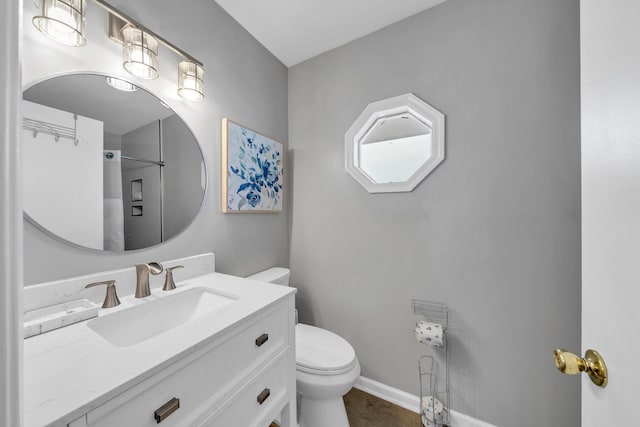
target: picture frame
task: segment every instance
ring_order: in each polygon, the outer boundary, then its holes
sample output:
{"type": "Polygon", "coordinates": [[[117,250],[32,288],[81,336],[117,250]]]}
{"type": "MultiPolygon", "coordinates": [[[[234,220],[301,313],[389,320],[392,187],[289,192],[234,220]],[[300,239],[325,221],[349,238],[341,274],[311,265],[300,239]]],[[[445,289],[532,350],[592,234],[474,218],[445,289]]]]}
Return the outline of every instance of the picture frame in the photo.
{"type": "Polygon", "coordinates": [[[224,117],[222,124],[222,209],[223,213],[278,213],[283,211],[284,185],[284,144],[274,140],[224,117]]]}

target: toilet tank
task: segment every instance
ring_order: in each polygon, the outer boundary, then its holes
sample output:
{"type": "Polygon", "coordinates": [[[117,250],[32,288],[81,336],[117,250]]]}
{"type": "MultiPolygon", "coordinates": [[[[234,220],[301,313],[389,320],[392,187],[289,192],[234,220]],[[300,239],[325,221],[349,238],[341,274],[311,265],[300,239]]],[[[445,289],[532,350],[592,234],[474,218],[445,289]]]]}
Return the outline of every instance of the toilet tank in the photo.
{"type": "Polygon", "coordinates": [[[267,270],[265,270],[247,277],[249,279],[261,281],[280,285],[289,286],[290,270],[286,268],[278,267],[274,267],[267,270]]]}

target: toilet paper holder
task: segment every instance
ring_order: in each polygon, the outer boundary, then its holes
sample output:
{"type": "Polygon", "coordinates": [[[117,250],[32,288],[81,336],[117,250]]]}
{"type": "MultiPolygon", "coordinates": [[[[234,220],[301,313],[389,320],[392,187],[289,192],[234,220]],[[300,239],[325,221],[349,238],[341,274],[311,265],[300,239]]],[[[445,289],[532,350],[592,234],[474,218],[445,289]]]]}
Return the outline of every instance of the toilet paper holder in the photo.
{"type": "Polygon", "coordinates": [[[417,299],[412,299],[411,301],[413,314],[415,315],[424,317],[427,321],[441,325],[446,332],[448,325],[448,309],[446,304],[417,299]]]}
{"type": "Polygon", "coordinates": [[[449,351],[447,343],[448,335],[448,308],[446,304],[417,299],[411,299],[412,313],[428,322],[442,325],[443,338],[441,347],[429,347],[431,351],[440,355],[437,359],[443,363],[439,364],[432,355],[423,355],[418,360],[418,368],[420,384],[420,404],[421,422],[423,427],[445,427],[450,425],[450,398],[449,351]],[[435,409],[439,406],[440,410],[435,409]]]}
{"type": "Polygon", "coordinates": [[[445,364],[444,374],[444,385],[440,380],[442,376],[439,371],[439,366],[433,356],[425,355],[419,358],[418,362],[418,366],[420,382],[420,413],[421,425],[424,427],[445,427],[449,426],[450,420],[450,392],[448,374],[448,365],[445,364]]]}

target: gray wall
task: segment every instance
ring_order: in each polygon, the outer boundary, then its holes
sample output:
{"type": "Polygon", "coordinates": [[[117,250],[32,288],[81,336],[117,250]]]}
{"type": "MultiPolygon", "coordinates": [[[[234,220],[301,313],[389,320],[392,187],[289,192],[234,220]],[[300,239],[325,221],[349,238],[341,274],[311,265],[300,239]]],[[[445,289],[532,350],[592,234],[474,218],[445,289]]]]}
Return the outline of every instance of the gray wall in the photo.
{"type": "Polygon", "coordinates": [[[416,341],[411,330],[417,318],[410,313],[410,299],[418,298],[447,303],[452,311],[452,401],[456,410],[503,427],[580,426],[580,379],[556,373],[551,354],[555,347],[580,350],[580,176],[579,67],[579,0],[449,0],[441,5],[289,69],[289,156],[293,165],[290,228],[290,263],[301,319],[335,331],[354,344],[364,376],[418,395],[417,357],[429,349],[416,341]],[[411,193],[370,194],[344,172],[344,134],[368,103],[412,91],[447,116],[447,159],[411,193]]]}
{"type": "Polygon", "coordinates": [[[103,142],[105,150],[122,150],[122,136],[107,132],[104,132],[104,138],[103,142]]]}
{"type": "MultiPolygon", "coordinates": [[[[220,151],[221,119],[226,117],[281,141],[287,141],[287,69],[212,0],[192,0],[186,8],[182,3],[168,0],[144,0],[140,1],[112,0],[111,3],[205,63],[206,98],[202,103],[184,102],[176,96],[176,69],[172,66],[171,55],[165,49],[160,66],[161,75],[158,80],[142,82],[144,87],[152,89],[182,117],[201,145],[208,175],[208,187],[201,212],[190,227],[183,233],[159,247],[125,254],[105,254],[72,247],[45,234],[29,223],[25,224],[25,285],[82,274],[128,266],[141,262],[181,257],[212,251],[216,253],[217,269],[223,272],[245,275],[273,265],[288,265],[287,214],[238,215],[222,215],[220,204],[220,151]]],[[[85,48],[68,48],[49,41],[34,29],[31,20],[36,11],[32,1],[24,3],[24,48],[23,83],[27,85],[42,78],[44,74],[54,74],[79,70],[100,71],[126,76],[121,67],[121,47],[106,38],[106,19],[93,16],[104,13],[94,4],[88,4],[87,28],[92,38],[85,48]],[[63,59],[76,61],[74,66],[67,66],[63,59]]]]}

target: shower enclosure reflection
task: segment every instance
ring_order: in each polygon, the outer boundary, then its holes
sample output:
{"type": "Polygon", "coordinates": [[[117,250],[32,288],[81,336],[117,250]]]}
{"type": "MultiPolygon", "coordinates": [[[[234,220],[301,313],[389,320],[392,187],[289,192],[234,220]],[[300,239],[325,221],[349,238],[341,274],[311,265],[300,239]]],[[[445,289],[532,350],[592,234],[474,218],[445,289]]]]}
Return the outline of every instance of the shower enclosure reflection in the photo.
{"type": "Polygon", "coordinates": [[[26,216],[39,227],[68,242],[88,248],[112,251],[134,250],[156,245],[177,235],[191,223],[202,202],[206,183],[203,159],[198,143],[183,121],[165,104],[148,92],[131,84],[113,85],[113,80],[100,75],[76,74],[48,79],[24,91],[23,111],[24,181],[24,203],[26,216]]]}

